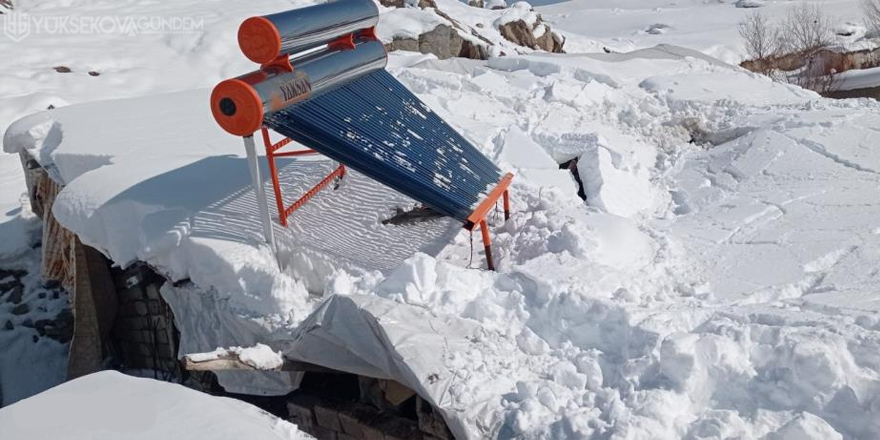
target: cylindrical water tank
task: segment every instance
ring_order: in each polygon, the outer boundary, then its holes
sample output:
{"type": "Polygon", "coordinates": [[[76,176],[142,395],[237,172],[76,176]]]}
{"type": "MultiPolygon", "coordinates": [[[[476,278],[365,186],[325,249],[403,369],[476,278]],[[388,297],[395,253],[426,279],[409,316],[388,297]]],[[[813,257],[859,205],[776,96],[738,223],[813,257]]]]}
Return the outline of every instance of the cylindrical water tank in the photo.
{"type": "Polygon", "coordinates": [[[289,55],[315,48],[328,43],[339,37],[364,29],[374,27],[378,22],[378,9],[373,0],[337,0],[332,2],[287,11],[269,15],[252,17],[245,20],[239,28],[238,37],[240,48],[247,58],[262,65],[284,55],[289,55]]]}
{"type": "Polygon", "coordinates": [[[240,136],[249,135],[260,129],[265,115],[285,107],[305,100],[344,84],[362,75],[384,68],[387,62],[387,54],[382,43],[373,39],[358,41],[354,49],[340,49],[328,48],[296,60],[294,71],[274,74],[259,70],[219,83],[214,89],[211,96],[211,106],[213,115],[220,126],[229,133],[240,136]]]}

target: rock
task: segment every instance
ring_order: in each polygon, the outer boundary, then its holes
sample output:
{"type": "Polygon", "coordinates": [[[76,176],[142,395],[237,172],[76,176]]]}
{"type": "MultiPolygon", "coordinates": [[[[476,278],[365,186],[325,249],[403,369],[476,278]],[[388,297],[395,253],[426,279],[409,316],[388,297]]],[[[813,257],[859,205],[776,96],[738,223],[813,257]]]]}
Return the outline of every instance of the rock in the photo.
{"type": "Polygon", "coordinates": [[[19,284],[14,286],[11,293],[7,298],[7,302],[13,303],[14,304],[18,304],[22,302],[23,294],[23,285],[19,284]]]}
{"type": "Polygon", "coordinates": [[[765,6],[764,2],[760,0],[738,0],[735,4],[735,8],[759,8],[765,6]]]}
{"type": "Polygon", "coordinates": [[[554,53],[563,53],[564,39],[557,34],[545,23],[539,18],[533,27],[522,20],[517,20],[506,23],[499,26],[499,31],[504,38],[516,44],[533,49],[539,49],[554,53]],[[540,26],[545,28],[543,33],[536,39],[534,30],[540,26]]]}
{"type": "Polygon", "coordinates": [[[434,54],[440,59],[446,59],[454,57],[461,57],[475,59],[488,59],[488,51],[485,46],[475,44],[461,37],[457,30],[447,25],[439,25],[434,29],[419,36],[418,40],[410,38],[395,38],[388,47],[388,51],[401,50],[434,54]]]}
{"type": "Polygon", "coordinates": [[[552,32],[549,28],[539,37],[535,39],[536,47],[551,53],[564,53],[563,49],[564,41],[560,36],[552,32]]]}
{"type": "Polygon", "coordinates": [[[465,58],[483,60],[488,59],[488,51],[487,46],[479,45],[466,40],[462,41],[462,46],[458,56],[465,58]]]}
{"type": "Polygon", "coordinates": [[[415,52],[419,52],[419,44],[417,40],[410,38],[395,38],[388,46],[388,51],[394,51],[398,50],[415,52]]]}
{"type": "Polygon", "coordinates": [[[46,289],[56,289],[61,288],[61,284],[60,281],[56,280],[47,280],[43,283],[42,287],[46,289]]]}
{"type": "Polygon", "coordinates": [[[32,340],[35,344],[36,343],[39,341],[39,336],[37,335],[32,335],[32,340]]]}
{"type": "Polygon", "coordinates": [[[11,276],[12,277],[20,280],[22,278],[28,273],[23,270],[9,270],[0,268],[0,279],[4,279],[11,276]]]}
{"type": "Polygon", "coordinates": [[[532,31],[532,27],[522,20],[515,20],[503,24],[499,26],[499,31],[505,39],[519,45],[534,49],[536,46],[536,42],[532,31]]]}
{"type": "Polygon", "coordinates": [[[57,66],[52,68],[59,73],[70,73],[71,71],[72,70],[68,67],[64,66],[57,66]]]}
{"type": "Polygon", "coordinates": [[[95,77],[100,75],[100,73],[96,71],[90,71],[87,73],[91,76],[95,77]]]}
{"type": "Polygon", "coordinates": [[[11,313],[14,315],[22,315],[28,313],[30,310],[30,306],[26,303],[21,303],[12,308],[11,313]]]}
{"type": "Polygon", "coordinates": [[[51,323],[51,320],[45,319],[35,321],[33,326],[41,337],[46,335],[46,333],[45,329],[47,325],[51,323]]]}
{"type": "Polygon", "coordinates": [[[47,295],[46,292],[41,292],[39,293],[38,294],[38,298],[43,299],[45,299],[47,295]]]}
{"type": "Polygon", "coordinates": [[[454,28],[446,25],[439,25],[433,30],[419,36],[419,51],[423,53],[430,53],[434,54],[440,59],[445,59],[457,56],[460,53],[463,39],[454,28]]]}
{"type": "Polygon", "coordinates": [[[380,3],[384,6],[388,7],[401,8],[405,7],[409,4],[415,6],[422,9],[429,8],[436,8],[435,0],[418,0],[418,3],[414,4],[416,0],[380,0],[380,3]]]}
{"type": "Polygon", "coordinates": [[[13,330],[14,328],[14,326],[11,320],[7,320],[4,325],[4,329],[7,330],[13,330]]]}
{"type": "Polygon", "coordinates": [[[72,314],[68,308],[61,312],[52,320],[45,319],[37,321],[34,326],[40,336],[47,336],[61,343],[67,343],[72,339],[74,322],[72,314]]]}
{"type": "Polygon", "coordinates": [[[0,284],[0,294],[4,294],[10,291],[16,286],[21,284],[20,280],[16,278],[13,278],[8,281],[1,283],[0,284]]]}
{"type": "Polygon", "coordinates": [[[469,0],[468,3],[469,6],[479,8],[484,8],[484,4],[485,5],[483,0],[469,0]]]}

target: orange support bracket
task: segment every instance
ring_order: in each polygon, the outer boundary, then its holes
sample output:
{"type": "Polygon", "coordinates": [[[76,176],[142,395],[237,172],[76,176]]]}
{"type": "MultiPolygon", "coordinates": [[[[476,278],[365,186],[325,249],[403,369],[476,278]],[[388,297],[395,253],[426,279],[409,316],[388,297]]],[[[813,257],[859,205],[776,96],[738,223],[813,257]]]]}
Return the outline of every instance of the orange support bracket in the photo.
{"type": "Polygon", "coordinates": [[[285,207],[280,185],[275,159],[278,157],[287,157],[320,154],[314,150],[309,149],[284,152],[277,151],[291,142],[291,138],[286,138],[274,144],[271,141],[267,127],[263,126],[261,131],[265,146],[267,159],[271,175],[280,224],[286,227],[288,218],[293,212],[301,207],[331,182],[337,179],[342,179],[346,173],[345,165],[341,164],[317,184],[309,190],[289,207],[285,207]]]}
{"type": "Polygon", "coordinates": [[[510,213],[509,187],[514,176],[512,173],[507,173],[498,183],[485,199],[481,202],[468,218],[464,225],[464,229],[471,231],[478,226],[480,227],[487,261],[488,270],[495,270],[491,247],[491,241],[486,218],[492,207],[503,196],[504,214],[505,221],[509,219],[510,213]]]}

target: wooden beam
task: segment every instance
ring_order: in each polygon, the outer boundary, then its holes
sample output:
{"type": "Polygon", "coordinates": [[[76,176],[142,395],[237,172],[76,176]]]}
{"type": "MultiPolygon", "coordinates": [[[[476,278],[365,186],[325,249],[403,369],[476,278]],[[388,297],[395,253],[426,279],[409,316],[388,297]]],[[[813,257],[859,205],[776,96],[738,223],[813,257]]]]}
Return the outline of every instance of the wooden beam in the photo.
{"type": "Polygon", "coordinates": [[[189,356],[185,356],[182,362],[184,370],[193,371],[275,371],[298,372],[332,373],[341,374],[345,372],[329,369],[318,365],[285,359],[281,367],[270,370],[260,370],[242,361],[235,354],[226,354],[210,360],[200,361],[194,361],[189,356]]]}

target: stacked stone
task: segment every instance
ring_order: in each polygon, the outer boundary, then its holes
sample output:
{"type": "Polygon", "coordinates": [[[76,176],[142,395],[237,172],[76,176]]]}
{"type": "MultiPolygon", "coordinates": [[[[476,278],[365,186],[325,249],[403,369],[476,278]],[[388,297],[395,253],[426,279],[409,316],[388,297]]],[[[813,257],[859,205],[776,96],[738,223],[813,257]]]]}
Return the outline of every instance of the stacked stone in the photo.
{"type": "Polygon", "coordinates": [[[396,382],[363,377],[359,377],[361,397],[358,402],[349,402],[334,399],[330,396],[318,396],[300,392],[293,393],[288,399],[289,420],[301,429],[319,439],[340,440],[402,440],[406,439],[425,440],[451,440],[453,437],[439,413],[427,402],[410,390],[396,382]],[[403,405],[412,403],[411,399],[415,399],[416,407],[415,416],[409,418],[401,414],[405,412],[397,410],[403,405]]]}
{"type": "Polygon", "coordinates": [[[145,282],[137,282],[141,277],[128,271],[116,277],[116,284],[123,287],[117,291],[118,305],[118,312],[111,336],[124,366],[128,368],[157,370],[172,373],[179,373],[179,366],[171,310],[161,297],[159,290],[163,281],[145,282]]]}

